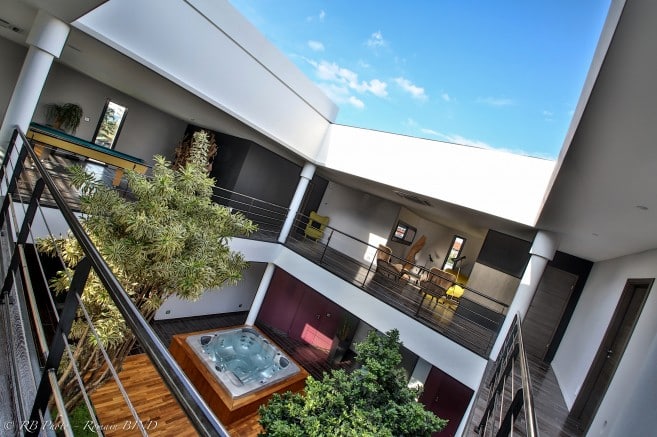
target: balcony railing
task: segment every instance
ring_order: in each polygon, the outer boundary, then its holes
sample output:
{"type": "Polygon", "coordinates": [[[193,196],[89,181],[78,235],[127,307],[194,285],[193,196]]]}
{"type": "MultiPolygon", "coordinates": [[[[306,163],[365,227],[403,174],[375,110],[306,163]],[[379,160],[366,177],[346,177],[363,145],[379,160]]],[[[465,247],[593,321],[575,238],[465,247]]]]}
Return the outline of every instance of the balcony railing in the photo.
{"type": "MultiPolygon", "coordinates": [[[[0,182],[4,196],[0,216],[0,226],[2,230],[3,267],[2,308],[2,337],[9,351],[0,358],[8,361],[3,367],[3,377],[8,378],[11,387],[10,400],[1,404],[4,429],[7,434],[50,435],[56,430],[68,436],[75,435],[58,380],[62,359],[70,360],[90,421],[85,426],[98,430],[103,429],[97,418],[83,381],[86,375],[80,374],[69,332],[76,314],[83,314],[89,330],[93,334],[105,360],[104,364],[123,394],[125,403],[133,414],[133,428],[143,435],[149,435],[144,426],[146,419],[139,416],[123,386],[81,299],[87,277],[92,269],[99,278],[137,341],[139,348],[145,352],[199,435],[210,436],[228,436],[227,431],[213,414],[135,306],[83,229],[53,180],[37,157],[23,134],[15,131],[0,170],[0,182]],[[47,189],[49,202],[53,202],[84,252],[84,258],[76,267],[64,303],[56,302],[49,292],[39,295],[39,289],[48,290],[47,275],[38,255],[32,263],[27,259],[34,254],[32,242],[38,237],[44,237],[43,229],[47,230],[45,238],[55,238],[51,231],[55,226],[50,212],[41,206],[42,196],[47,189]],[[47,327],[46,318],[53,318],[55,326],[47,327]]],[[[61,266],[66,265],[59,255],[61,266]]]]}
{"type": "MultiPolygon", "coordinates": [[[[329,226],[324,229],[323,237],[317,241],[306,237],[305,230],[310,218],[302,214],[297,214],[291,231],[285,243],[286,247],[390,305],[483,357],[487,357],[496,339],[507,309],[508,305],[462,283],[454,284],[464,289],[464,295],[458,300],[426,292],[419,284],[422,274],[409,278],[405,277],[391,278],[377,272],[375,259],[377,247],[329,226]]],[[[288,212],[288,208],[221,188],[215,187],[214,200],[244,214],[259,226],[259,230],[249,238],[264,241],[277,241],[288,212]]],[[[409,271],[429,273],[424,267],[411,263],[409,271]]],[[[406,265],[407,261],[393,256],[392,263],[406,265]]]]}
{"type": "Polygon", "coordinates": [[[530,437],[539,437],[538,428],[534,407],[532,387],[522,336],[520,318],[516,315],[502,347],[492,375],[487,388],[488,392],[488,399],[487,406],[481,419],[474,431],[479,435],[485,437],[490,436],[499,437],[516,435],[530,437]]]}
{"type": "MultiPolygon", "coordinates": [[[[305,237],[304,231],[309,218],[298,213],[285,245],[315,263],[399,310],[482,356],[487,357],[496,338],[508,306],[504,303],[487,296],[484,290],[476,290],[465,284],[456,284],[465,290],[458,303],[425,292],[417,286],[420,278],[416,275],[413,282],[399,278],[392,280],[377,272],[375,260],[377,247],[332,227],[326,227],[323,238],[316,242],[305,237]]],[[[287,207],[219,187],[213,187],[213,200],[243,214],[258,225],[258,231],[249,238],[263,241],[276,242],[289,212],[287,207]]],[[[114,179],[111,168],[102,168],[97,176],[109,182],[114,179]]],[[[410,272],[427,272],[424,267],[411,264],[410,272]]],[[[392,263],[406,264],[405,260],[393,256],[392,263]]],[[[70,204],[75,205],[76,198],[65,193],[70,204]]],[[[53,171],[65,171],[61,165],[53,171]]],[[[120,185],[117,190],[125,190],[120,185]]]]}

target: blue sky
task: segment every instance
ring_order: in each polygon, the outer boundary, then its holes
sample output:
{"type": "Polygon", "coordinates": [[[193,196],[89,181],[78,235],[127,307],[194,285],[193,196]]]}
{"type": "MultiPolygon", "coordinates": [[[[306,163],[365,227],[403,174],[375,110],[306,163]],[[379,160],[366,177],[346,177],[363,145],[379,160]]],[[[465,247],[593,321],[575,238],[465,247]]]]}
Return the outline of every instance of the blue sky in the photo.
{"type": "Polygon", "coordinates": [[[567,0],[489,1],[426,0],[405,2],[388,0],[230,0],[232,4],[329,96],[340,108],[337,123],[431,139],[498,149],[534,156],[554,159],[558,155],[579,97],[611,0],[567,0]]]}

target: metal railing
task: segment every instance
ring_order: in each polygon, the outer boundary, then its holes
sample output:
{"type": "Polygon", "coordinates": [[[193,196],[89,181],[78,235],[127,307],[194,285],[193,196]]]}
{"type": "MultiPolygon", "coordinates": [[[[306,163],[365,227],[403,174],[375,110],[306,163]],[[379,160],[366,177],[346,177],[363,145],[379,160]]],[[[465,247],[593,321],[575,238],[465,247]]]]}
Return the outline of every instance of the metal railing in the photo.
{"type": "MultiPolygon", "coordinates": [[[[9,350],[13,378],[16,385],[13,395],[14,434],[37,435],[52,435],[56,429],[68,436],[76,434],[71,424],[57,379],[60,364],[64,355],[69,358],[78,372],[68,337],[73,320],[78,312],[86,313],[81,297],[89,273],[93,269],[121,314],[140,347],[145,352],[199,435],[208,436],[228,436],[226,429],[219,422],[131,300],[98,251],[59,191],[52,178],[37,157],[23,133],[17,129],[14,133],[0,170],[0,182],[3,186],[4,197],[0,213],[0,227],[3,231],[3,249],[8,249],[9,263],[3,267],[4,281],[1,294],[5,329],[16,316],[23,321],[18,326],[27,331],[20,339],[12,340],[12,336],[17,335],[14,329],[5,330],[3,335],[9,339],[9,348],[27,342],[27,353],[13,353],[9,350]],[[58,307],[48,292],[50,299],[45,303],[35,296],[33,277],[41,277],[47,290],[47,277],[40,263],[36,266],[27,262],[25,253],[30,242],[36,239],[33,230],[36,215],[41,215],[41,225],[49,229],[48,220],[40,204],[44,189],[48,191],[71,232],[84,252],[84,257],[76,268],[62,307],[58,307]],[[48,306],[56,321],[56,328],[49,330],[44,328],[38,306],[48,306]],[[31,368],[34,378],[16,378],[17,374],[26,367],[31,368]],[[53,405],[56,409],[57,418],[50,417],[53,405]],[[25,179],[26,166],[29,166],[30,177],[25,179]],[[41,271],[33,275],[34,268],[41,271]]],[[[126,394],[114,368],[103,350],[106,362],[134,417],[134,425],[144,436],[148,433],[126,394]]],[[[86,408],[96,430],[102,430],[83,384],[83,376],[78,373],[77,378],[84,396],[86,408]]],[[[91,332],[96,332],[91,320],[86,317],[91,332]]],[[[101,349],[103,343],[97,338],[101,349]]]]}
{"type": "MultiPolygon", "coordinates": [[[[454,284],[463,288],[464,294],[459,300],[452,300],[429,293],[421,287],[419,280],[422,276],[414,278],[405,276],[391,277],[377,271],[376,259],[377,247],[332,227],[326,226],[320,239],[316,240],[306,237],[305,230],[310,218],[302,214],[298,214],[285,245],[306,258],[431,328],[483,357],[488,357],[505,316],[508,305],[462,283],[454,284]]],[[[416,265],[398,257],[392,256],[392,264],[410,264],[409,271],[429,273],[425,267],[416,265]]]]}
{"type": "Polygon", "coordinates": [[[539,437],[538,428],[534,407],[533,395],[527,359],[524,348],[522,337],[520,316],[516,315],[501,350],[488,386],[488,402],[482,418],[475,431],[479,436],[511,436],[515,435],[531,437],[539,437]]]}
{"type": "MultiPolygon", "coordinates": [[[[375,261],[377,247],[332,227],[326,227],[323,238],[316,242],[306,239],[303,232],[310,218],[302,214],[297,214],[285,245],[289,248],[372,295],[482,356],[487,357],[495,341],[505,315],[508,305],[464,284],[457,284],[465,290],[457,305],[455,301],[445,302],[440,297],[422,292],[404,280],[388,280],[378,272],[375,261]]],[[[261,241],[276,242],[289,212],[287,207],[223,188],[213,186],[213,201],[243,214],[258,226],[258,231],[247,238],[261,241]]],[[[98,175],[109,183],[114,179],[111,169],[103,168],[98,175]]],[[[425,268],[411,263],[410,271],[421,272],[425,268]]],[[[393,263],[406,264],[406,260],[393,256],[393,263]]],[[[125,193],[124,186],[119,186],[117,190],[125,193]]],[[[75,202],[75,198],[69,197],[69,201],[75,202]]]]}

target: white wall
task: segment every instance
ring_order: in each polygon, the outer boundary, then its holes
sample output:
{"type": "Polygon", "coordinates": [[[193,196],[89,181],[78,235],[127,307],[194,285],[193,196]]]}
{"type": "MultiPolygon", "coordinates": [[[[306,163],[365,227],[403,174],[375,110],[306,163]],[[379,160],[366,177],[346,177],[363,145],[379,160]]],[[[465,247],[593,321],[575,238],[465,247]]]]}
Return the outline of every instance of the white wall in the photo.
{"type": "Polygon", "coordinates": [[[187,123],[152,107],[67,67],[60,64],[54,64],[40,98],[33,120],[40,123],[45,123],[45,105],[51,103],[78,103],[89,121],[82,121],[75,135],[87,141],[91,141],[102,112],[106,99],[110,98],[117,103],[127,107],[128,112],[116,145],[114,149],[143,159],[151,166],[154,154],[160,154],[172,159],[174,150],[184,133],[187,123]]]}
{"type": "MultiPolygon", "coordinates": [[[[399,206],[393,203],[360,191],[331,182],[329,182],[318,210],[318,214],[330,217],[329,226],[375,247],[386,243],[399,212],[399,206]]],[[[336,232],[331,238],[330,246],[351,257],[365,264],[370,264],[375,256],[376,250],[352,239],[343,236],[336,232]]],[[[325,232],[324,240],[329,237],[325,232]]]]}
{"type": "Polygon", "coordinates": [[[335,119],[337,108],[288,58],[277,49],[225,0],[205,1],[145,0],[137,2],[130,0],[111,0],[76,21],[73,25],[172,81],[193,94],[221,109],[308,159],[313,160],[321,146],[330,121],[335,119]]]}
{"type": "Polygon", "coordinates": [[[227,286],[208,290],[196,301],[184,300],[178,297],[174,296],[166,300],[156,313],[155,318],[157,320],[225,313],[244,311],[249,311],[266,266],[264,263],[251,262],[248,268],[244,270],[242,280],[234,286],[227,286]]]}
{"type": "MultiPolygon", "coordinates": [[[[657,276],[657,250],[596,263],[593,268],[559,348],[552,363],[553,368],[568,407],[572,407],[607,328],[627,280],[633,278],[653,278],[657,276]]],[[[609,430],[613,428],[616,421],[620,420],[618,412],[637,388],[636,376],[641,374],[642,367],[648,358],[653,340],[657,334],[657,291],[652,290],[645,304],[644,309],[606,395],[591,426],[588,435],[612,435],[609,430]]],[[[641,412],[647,416],[654,415],[654,404],[643,404],[641,412]]]]}
{"type": "Polygon", "coordinates": [[[281,245],[275,245],[237,238],[231,241],[231,249],[243,253],[246,259],[251,260],[268,261],[264,258],[285,270],[332,301],[336,303],[369,325],[382,332],[392,329],[399,329],[400,338],[406,348],[467,386],[476,391],[483,375],[486,365],[486,360],[388,305],[281,245]]]}
{"type": "MultiPolygon", "coordinates": [[[[414,243],[423,235],[426,236],[426,242],[424,246],[416,256],[415,264],[419,266],[434,267],[442,268],[443,263],[448,252],[454,236],[458,235],[466,239],[461,255],[466,256],[466,258],[461,265],[461,273],[466,276],[469,275],[485,238],[464,232],[424,219],[408,209],[402,207],[399,214],[399,219],[417,228],[416,237],[414,243]],[[432,263],[427,260],[430,253],[434,262],[432,263]]],[[[394,255],[403,258],[408,252],[411,246],[404,245],[400,243],[390,242],[389,245],[392,249],[394,255]]]]}
{"type": "Polygon", "coordinates": [[[445,201],[521,223],[531,225],[535,224],[554,165],[553,161],[528,157],[490,149],[485,149],[331,124],[322,155],[318,159],[326,167],[398,188],[431,198],[445,201]],[[436,175],[444,170],[446,162],[462,168],[455,180],[447,180],[443,183],[436,183],[436,175]],[[400,162],[400,156],[409,157],[400,162]],[[459,189],[453,189],[456,183],[459,189]]]}

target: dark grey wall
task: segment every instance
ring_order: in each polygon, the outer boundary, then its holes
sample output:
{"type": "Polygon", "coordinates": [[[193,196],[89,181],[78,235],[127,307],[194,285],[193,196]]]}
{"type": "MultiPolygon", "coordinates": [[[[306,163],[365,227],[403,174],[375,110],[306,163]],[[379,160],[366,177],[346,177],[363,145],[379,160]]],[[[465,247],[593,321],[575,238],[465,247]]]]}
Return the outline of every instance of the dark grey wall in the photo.
{"type": "Polygon", "coordinates": [[[250,147],[244,166],[236,185],[236,191],[282,206],[289,206],[299,181],[301,167],[261,147],[250,147]]]}

